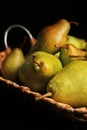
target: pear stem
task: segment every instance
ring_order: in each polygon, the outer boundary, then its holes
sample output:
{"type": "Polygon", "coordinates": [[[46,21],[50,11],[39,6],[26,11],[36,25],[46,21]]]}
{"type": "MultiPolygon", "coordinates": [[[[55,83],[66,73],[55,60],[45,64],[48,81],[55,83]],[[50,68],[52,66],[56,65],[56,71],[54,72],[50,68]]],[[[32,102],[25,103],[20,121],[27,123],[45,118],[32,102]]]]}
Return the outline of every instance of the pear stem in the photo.
{"type": "Polygon", "coordinates": [[[66,48],[67,46],[67,44],[56,44],[55,47],[60,49],[61,48],[66,48]]]}
{"type": "Polygon", "coordinates": [[[44,98],[52,96],[52,91],[51,93],[50,91],[46,93],[39,97],[36,97],[35,100],[38,101],[44,98]]]}
{"type": "Polygon", "coordinates": [[[41,64],[41,63],[36,60],[36,55],[33,55],[33,62],[39,66],[40,68],[41,64]]]}
{"type": "Polygon", "coordinates": [[[71,21],[68,23],[72,24],[76,24],[74,25],[79,26],[79,23],[75,21],[71,21]]]}

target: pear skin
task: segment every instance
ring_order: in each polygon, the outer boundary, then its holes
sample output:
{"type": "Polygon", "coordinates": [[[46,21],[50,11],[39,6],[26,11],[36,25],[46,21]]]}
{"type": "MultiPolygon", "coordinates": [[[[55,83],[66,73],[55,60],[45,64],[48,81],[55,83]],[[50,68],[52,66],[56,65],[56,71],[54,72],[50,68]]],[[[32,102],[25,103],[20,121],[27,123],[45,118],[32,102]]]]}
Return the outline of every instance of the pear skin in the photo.
{"type": "Polygon", "coordinates": [[[22,50],[18,48],[14,48],[11,52],[5,59],[2,64],[1,71],[2,74],[4,78],[14,81],[16,81],[16,80],[18,77],[18,70],[24,62],[25,60],[24,54],[23,54],[22,50]]]}
{"type": "Polygon", "coordinates": [[[51,54],[46,52],[41,51],[37,51],[27,57],[24,63],[19,70],[19,77],[23,84],[24,84],[31,88],[31,90],[39,92],[41,92],[41,93],[45,91],[46,90],[46,86],[48,82],[56,73],[62,69],[62,64],[60,60],[58,58],[51,54]]]}
{"type": "Polygon", "coordinates": [[[74,107],[87,107],[87,97],[86,99],[87,95],[87,61],[85,60],[79,60],[72,62],[68,64],[52,78],[49,82],[47,86],[47,90],[48,92],[52,92],[52,94],[51,98],[52,98],[57,101],[63,103],[68,104],[74,107]]]}

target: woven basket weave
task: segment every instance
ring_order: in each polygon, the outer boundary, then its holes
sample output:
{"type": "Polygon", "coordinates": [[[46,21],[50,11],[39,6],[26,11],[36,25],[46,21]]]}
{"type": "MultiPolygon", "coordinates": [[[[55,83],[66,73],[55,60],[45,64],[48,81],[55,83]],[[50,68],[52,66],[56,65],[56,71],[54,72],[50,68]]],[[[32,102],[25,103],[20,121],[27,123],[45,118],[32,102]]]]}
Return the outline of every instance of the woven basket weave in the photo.
{"type": "MultiPolygon", "coordinates": [[[[58,102],[57,102],[54,100],[50,98],[48,98],[46,97],[38,101],[35,100],[37,96],[38,97],[42,96],[41,94],[37,92],[31,91],[29,87],[21,85],[21,84],[14,82],[13,82],[10,80],[3,78],[1,74],[0,75],[1,75],[0,78],[0,85],[1,85],[13,91],[11,91],[12,92],[16,92],[15,94],[19,93],[20,91],[22,96],[26,95],[24,96],[28,99],[27,100],[35,101],[39,106],[47,109],[51,111],[55,112],[55,114],[65,118],[69,119],[73,121],[77,121],[86,122],[87,120],[87,108],[85,107],[78,108],[74,108],[71,106],[70,105],[58,102]]],[[[0,67],[1,69],[2,63],[3,61],[6,56],[5,54],[7,54],[4,51],[2,52],[0,52],[0,67]]]]}

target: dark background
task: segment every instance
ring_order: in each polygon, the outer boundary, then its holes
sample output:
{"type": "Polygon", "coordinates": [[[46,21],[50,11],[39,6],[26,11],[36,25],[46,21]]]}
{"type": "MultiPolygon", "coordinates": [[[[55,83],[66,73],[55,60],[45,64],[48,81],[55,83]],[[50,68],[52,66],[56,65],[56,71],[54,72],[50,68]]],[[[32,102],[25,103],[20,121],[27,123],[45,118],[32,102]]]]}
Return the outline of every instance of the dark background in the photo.
{"type": "MultiPolygon", "coordinates": [[[[0,11],[0,50],[4,50],[4,33],[5,31],[10,25],[15,24],[21,24],[28,28],[36,39],[38,33],[43,27],[55,22],[61,18],[65,18],[70,21],[75,21],[79,22],[79,26],[72,25],[70,33],[76,36],[78,36],[82,38],[87,38],[87,14],[86,3],[83,1],[76,1],[72,0],[74,1],[56,1],[58,2],[53,1],[49,1],[47,2],[43,1],[37,2],[39,1],[28,1],[28,3],[26,3],[26,1],[19,3],[15,1],[15,2],[10,3],[0,11]]],[[[20,98],[6,89],[1,86],[0,89],[0,130],[4,130],[4,129],[8,130],[13,129],[22,129],[26,130],[29,129],[33,129],[35,126],[35,129],[64,129],[62,128],[68,129],[68,128],[73,130],[86,129],[86,121],[85,123],[79,122],[75,122],[59,117],[55,114],[45,109],[41,108],[40,108],[35,104],[31,102],[28,102],[20,98]]],[[[20,33],[18,36],[21,38],[20,33]]]]}
{"type": "MultiPolygon", "coordinates": [[[[69,1],[60,1],[58,0],[57,2],[53,1],[48,2],[42,1],[35,1],[31,0],[33,1],[29,1],[29,3],[22,1],[24,2],[19,3],[15,2],[11,3],[5,7],[3,7],[3,11],[1,8],[0,15],[0,33],[1,45],[3,42],[3,34],[4,32],[7,28],[9,26],[12,24],[21,24],[28,28],[33,35],[33,36],[37,37],[39,31],[44,27],[54,23],[55,22],[61,18],[65,18],[69,21],[75,21],[79,23],[79,26],[72,25],[71,28],[70,33],[74,34],[73,35],[81,37],[86,39],[87,35],[87,23],[86,4],[84,0],[82,1],[78,1],[73,0],[69,1]]],[[[2,8],[2,5],[1,6],[2,8]]]]}

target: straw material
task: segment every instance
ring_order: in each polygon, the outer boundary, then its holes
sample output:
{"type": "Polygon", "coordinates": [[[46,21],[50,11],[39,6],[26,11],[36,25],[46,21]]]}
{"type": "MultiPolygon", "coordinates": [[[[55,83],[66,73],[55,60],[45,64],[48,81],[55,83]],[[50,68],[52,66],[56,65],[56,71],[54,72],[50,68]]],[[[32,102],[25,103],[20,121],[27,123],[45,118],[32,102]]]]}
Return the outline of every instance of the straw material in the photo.
{"type": "MultiPolygon", "coordinates": [[[[50,111],[55,112],[56,115],[69,119],[73,121],[77,121],[86,122],[87,120],[87,108],[85,107],[78,108],[74,108],[71,106],[70,105],[58,102],[57,102],[54,100],[50,98],[46,97],[45,97],[38,101],[35,99],[42,96],[41,94],[37,92],[31,91],[29,87],[21,85],[20,84],[20,83],[13,82],[10,80],[3,78],[1,74],[0,75],[1,75],[0,78],[0,86],[2,86],[7,89],[11,90],[11,92],[15,92],[15,94],[22,93],[20,94],[24,96],[22,97],[26,97],[27,101],[35,101],[35,103],[36,103],[41,107],[48,109],[50,111]]],[[[2,63],[4,58],[6,58],[6,53],[2,52],[0,54],[0,69],[2,65],[2,63]]]]}

